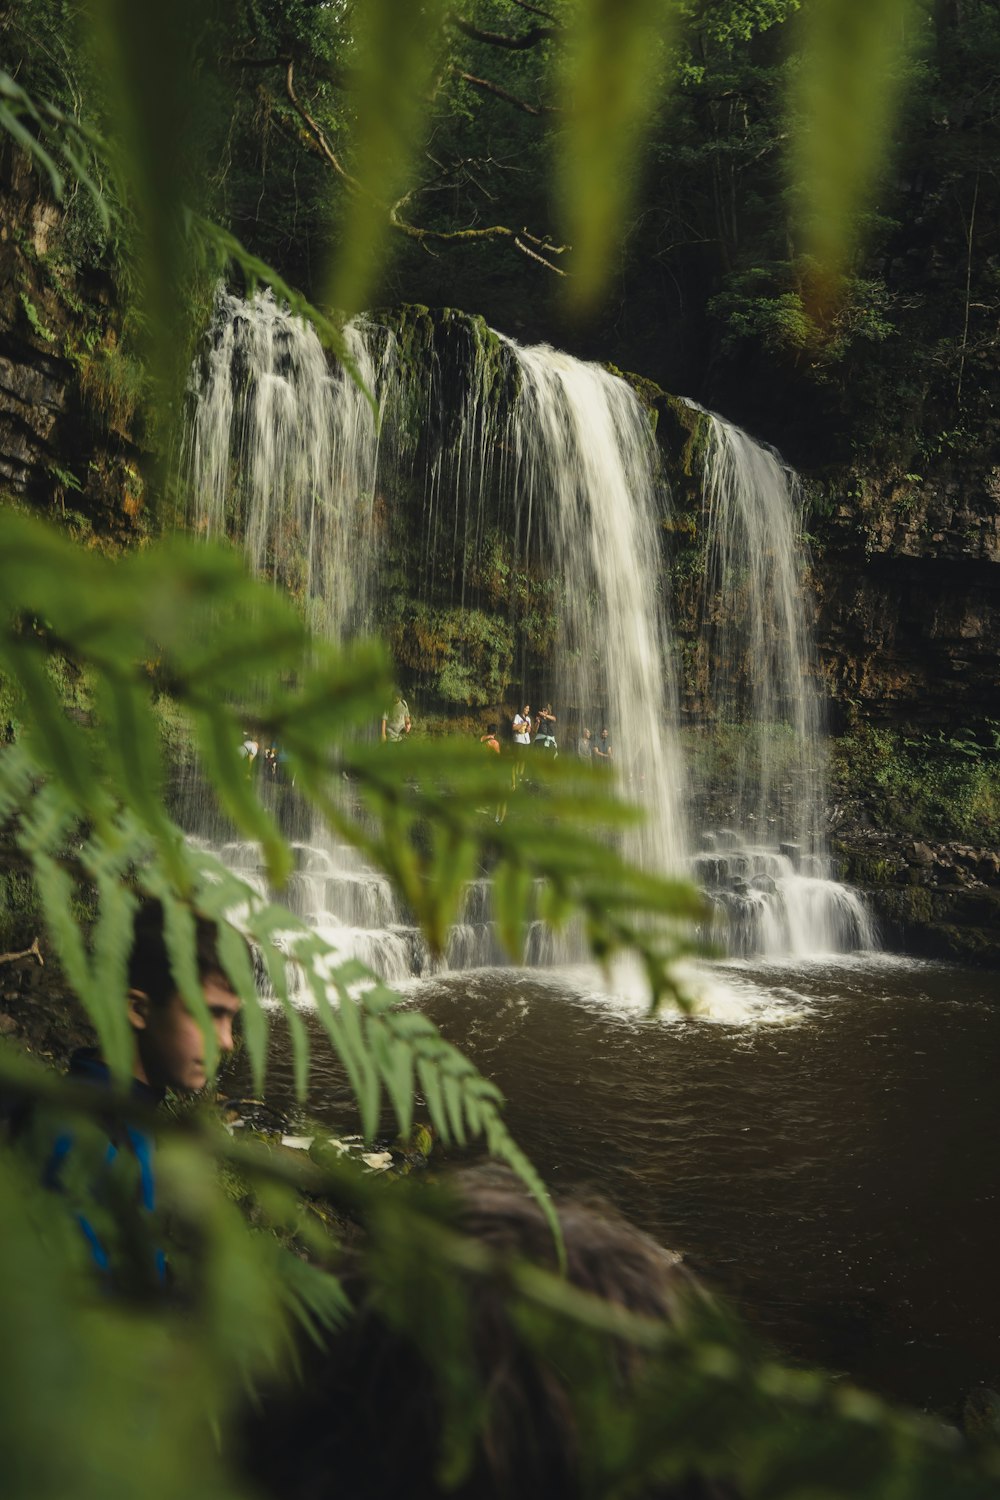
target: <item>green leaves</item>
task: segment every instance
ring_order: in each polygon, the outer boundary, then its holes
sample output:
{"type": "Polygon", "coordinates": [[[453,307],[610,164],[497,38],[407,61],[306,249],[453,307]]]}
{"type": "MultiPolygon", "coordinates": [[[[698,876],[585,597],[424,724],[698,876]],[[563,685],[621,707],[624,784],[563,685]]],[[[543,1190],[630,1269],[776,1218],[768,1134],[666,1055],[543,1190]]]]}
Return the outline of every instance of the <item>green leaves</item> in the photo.
{"type": "MultiPolygon", "coordinates": [[[[64,1500],[70,1493],[82,1500],[103,1500],[132,1493],[138,1473],[149,1500],[167,1500],[176,1494],[234,1496],[235,1490],[223,1468],[207,1417],[210,1403],[230,1395],[222,1385],[212,1392],[207,1369],[194,1355],[194,1331],[158,1321],[119,1302],[80,1295],[80,1266],[71,1249],[70,1233],[77,1233],[59,1197],[43,1191],[6,1151],[0,1157],[0,1211],[5,1227],[0,1243],[0,1315],[10,1356],[0,1371],[0,1441],[4,1454],[4,1490],[9,1500],[64,1500]]],[[[232,1367],[226,1379],[230,1391],[240,1378],[232,1367]]]]}
{"type": "Polygon", "coordinates": [[[557,178],[561,187],[565,233],[573,247],[572,276],[566,287],[570,305],[579,313],[593,308],[608,282],[615,252],[622,241],[638,171],[641,143],[660,101],[677,8],[673,0],[575,0],[568,43],[560,62],[560,81],[567,123],[558,143],[557,178]]]}
{"type": "MultiPolygon", "coordinates": [[[[0,124],[31,156],[60,199],[69,176],[83,185],[107,227],[110,210],[102,179],[113,178],[141,294],[139,316],[164,418],[178,395],[195,274],[238,272],[249,287],[265,282],[315,325],[322,339],[349,365],[338,316],[319,309],[233,234],[218,187],[228,194],[234,112],[249,84],[239,69],[248,62],[274,71],[276,88],[262,114],[276,117],[328,176],[327,204],[336,244],[320,281],[331,305],[353,312],[376,287],[389,235],[402,230],[432,248],[449,239],[457,246],[493,236],[549,266],[556,246],[516,222],[482,228],[474,194],[460,206],[458,228],[432,210],[450,170],[417,159],[429,109],[456,74],[483,87],[478,95],[517,101],[519,90],[469,73],[455,58],[456,36],[504,59],[530,57],[542,115],[556,124],[549,136],[563,224],[573,250],[565,289],[571,310],[584,314],[597,306],[626,235],[644,141],[677,68],[677,29],[681,22],[724,53],[787,21],[798,0],[761,0],[715,7],[692,6],[688,0],[573,0],[524,36],[510,30],[510,15],[450,16],[442,0],[411,6],[376,0],[348,7],[315,7],[308,18],[251,14],[249,28],[227,7],[207,15],[193,0],[129,5],[126,0],[87,0],[85,19],[97,79],[107,80],[107,118],[99,132],[46,99],[34,99],[8,74],[0,74],[0,124]],[[431,226],[413,223],[418,192],[431,208],[431,226]]],[[[824,328],[835,312],[863,218],[889,153],[908,59],[928,24],[918,0],[812,0],[804,5],[790,101],[790,162],[807,319],[824,328]]],[[[664,142],[667,161],[678,143],[664,142]]]]}
{"type": "Polygon", "coordinates": [[[394,0],[365,0],[353,8],[354,37],[350,107],[353,116],[348,196],[337,253],[330,280],[330,301],[350,312],[358,311],[374,286],[394,201],[403,193],[413,153],[420,141],[435,65],[442,48],[441,23],[445,8],[442,0],[425,0],[419,4],[400,5],[394,0]]]}
{"type": "Polygon", "coordinates": [[[53,196],[58,203],[64,200],[67,174],[86,189],[105,231],[110,227],[111,213],[106,194],[97,181],[93,165],[94,155],[106,151],[105,143],[93,128],[80,119],[67,113],[48,100],[35,101],[6,71],[0,71],[0,125],[28,155],[47,178],[53,196]]]}
{"type": "Polygon", "coordinates": [[[127,0],[88,0],[86,8],[97,67],[114,81],[107,94],[112,117],[109,141],[135,227],[135,267],[141,287],[143,322],[147,334],[146,355],[165,412],[176,396],[180,370],[176,356],[186,348],[176,333],[187,322],[183,300],[187,271],[181,208],[201,186],[199,179],[213,90],[200,66],[205,37],[204,9],[194,0],[149,0],[138,6],[127,0]]]}
{"type": "Polygon", "coordinates": [[[840,300],[842,279],[849,270],[858,239],[859,215],[867,206],[894,145],[894,126],[903,83],[903,64],[917,32],[922,13],[916,0],[809,0],[803,7],[801,33],[803,54],[793,85],[792,108],[800,124],[792,138],[791,167],[805,252],[812,264],[806,278],[805,297],[809,314],[825,326],[840,300]]]}
{"type": "Polygon", "coordinates": [[[700,910],[693,891],[632,871],[606,842],[580,831],[582,824],[622,825],[635,817],[572,761],[540,766],[502,826],[491,813],[509,794],[509,770],[476,744],[366,744],[357,731],[377,720],[392,684],[385,657],[371,645],[342,650],[308,636],[288,603],[272,589],[247,578],[231,553],[174,542],[114,564],[74,549],[38,524],[7,513],[0,518],[0,594],[8,603],[0,629],[0,665],[20,686],[35,719],[23,743],[0,755],[0,802],[37,877],[52,938],[69,977],[90,1013],[116,1076],[128,1077],[131,1045],[123,1004],[135,887],[163,901],[173,979],[205,1032],[207,1066],[215,1065],[216,1048],[194,961],[194,911],[221,920],[220,958],[245,1007],[244,1031],[256,1088],[263,1087],[268,1028],[241,933],[253,941],[291,1028],[299,1094],[307,1082],[307,1039],[289,995],[288,964],[298,967],[351,1082],[366,1136],[377,1132],[386,1100],[404,1136],[412,1127],[417,1087],[439,1137],[462,1147],[477,1138],[515,1170],[551,1216],[543,1185],[502,1124],[500,1094],[425,1018],[399,1009],[399,999],[355,960],[336,955],[315,933],[185,841],[163,805],[163,765],[150,703],[151,676],[188,709],[203,769],[242,835],[259,840],[272,880],[279,886],[291,866],[291,854],[236,753],[247,722],[284,745],[300,792],[325,815],[331,828],[395,880],[433,950],[442,953],[469,881],[485,867],[493,870],[500,934],[516,960],[539,898],[553,923],[581,910],[594,952],[604,959],[631,947],[639,950],[656,997],[673,991],[669,961],[686,946],[677,923],[700,910]],[[95,676],[95,722],[87,727],[69,723],[44,673],[46,655],[55,646],[95,676]],[[98,900],[89,953],[84,931],[88,891],[98,900]]]}

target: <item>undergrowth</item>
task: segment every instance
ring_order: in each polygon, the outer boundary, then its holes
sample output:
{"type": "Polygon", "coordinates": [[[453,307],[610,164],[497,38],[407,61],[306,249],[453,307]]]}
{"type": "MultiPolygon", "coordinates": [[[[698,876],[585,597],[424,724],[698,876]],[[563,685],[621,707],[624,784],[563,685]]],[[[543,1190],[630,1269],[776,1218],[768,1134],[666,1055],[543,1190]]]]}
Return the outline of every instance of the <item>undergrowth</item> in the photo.
{"type": "Polygon", "coordinates": [[[878,827],[922,838],[962,841],[977,845],[1000,845],[1000,720],[986,720],[979,728],[917,733],[871,726],[858,727],[833,744],[834,777],[844,795],[865,803],[878,827]]]}

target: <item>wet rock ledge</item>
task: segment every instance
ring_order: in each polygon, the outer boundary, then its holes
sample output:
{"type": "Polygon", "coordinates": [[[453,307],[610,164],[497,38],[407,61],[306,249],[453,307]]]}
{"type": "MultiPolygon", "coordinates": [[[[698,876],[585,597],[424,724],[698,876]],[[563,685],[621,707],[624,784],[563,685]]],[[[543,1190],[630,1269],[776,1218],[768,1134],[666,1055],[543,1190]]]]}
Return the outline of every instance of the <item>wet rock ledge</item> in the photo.
{"type": "Polygon", "coordinates": [[[886,947],[918,956],[956,961],[1000,970],[1000,851],[955,842],[931,843],[869,829],[843,835],[833,840],[842,878],[862,889],[874,909],[886,947]]]}

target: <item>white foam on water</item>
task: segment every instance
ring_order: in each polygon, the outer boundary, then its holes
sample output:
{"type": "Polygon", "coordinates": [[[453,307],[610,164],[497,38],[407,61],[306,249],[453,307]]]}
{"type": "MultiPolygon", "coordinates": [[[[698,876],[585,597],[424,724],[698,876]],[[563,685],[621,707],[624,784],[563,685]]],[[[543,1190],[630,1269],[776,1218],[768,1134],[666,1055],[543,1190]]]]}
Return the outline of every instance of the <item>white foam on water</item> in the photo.
{"type": "Polygon", "coordinates": [[[613,1013],[631,1022],[648,1021],[652,1024],[677,1025],[699,1022],[741,1027],[796,1024],[804,1019],[803,996],[787,987],[762,985],[748,975],[729,973],[725,967],[687,960],[674,966],[679,987],[691,1006],[686,1012],[668,998],[653,1015],[650,1010],[648,985],[641,967],[630,960],[618,960],[608,976],[591,964],[546,971],[552,990],[572,1001],[613,1013]]]}

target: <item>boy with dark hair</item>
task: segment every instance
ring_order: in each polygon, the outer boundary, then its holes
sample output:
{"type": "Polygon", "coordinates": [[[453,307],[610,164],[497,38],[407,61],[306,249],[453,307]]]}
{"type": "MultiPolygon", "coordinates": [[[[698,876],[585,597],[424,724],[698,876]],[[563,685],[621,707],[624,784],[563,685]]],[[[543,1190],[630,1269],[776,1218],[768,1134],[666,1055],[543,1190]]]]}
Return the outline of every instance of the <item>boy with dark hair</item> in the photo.
{"type": "MultiPolygon", "coordinates": [[[[45,1163],[43,1184],[68,1197],[95,1265],[116,1288],[162,1286],[166,1279],[166,1261],[151,1223],[156,1204],[152,1135],[135,1123],[111,1120],[97,1131],[61,1124],[53,1136],[42,1121],[37,1122],[45,1163]]],[[[144,902],[135,916],[125,1002],[133,1037],[131,1097],[145,1105],[159,1104],[168,1090],[194,1094],[208,1083],[205,1035],[188,1008],[173,977],[165,936],[165,917],[162,903],[151,899],[144,902]]],[[[218,930],[214,922],[196,916],[196,968],[221,1057],[234,1050],[233,1024],[241,1003],[224,972],[217,950],[218,930]]],[[[83,1048],[71,1054],[68,1077],[106,1089],[113,1083],[110,1071],[98,1048],[83,1048]]]]}
{"type": "MultiPolygon", "coordinates": [[[[163,906],[157,900],[147,900],[137,913],[134,925],[133,946],[128,969],[128,1015],[134,1041],[133,1079],[162,1096],[167,1089],[190,1093],[203,1089],[208,1079],[204,1057],[205,1041],[200,1025],[188,1009],[173,978],[166,942],[163,906]]],[[[233,1024],[241,1003],[224,972],[217,950],[218,932],[215,922],[196,916],[196,961],[199,978],[221,1057],[233,1051],[233,1024]]]]}

